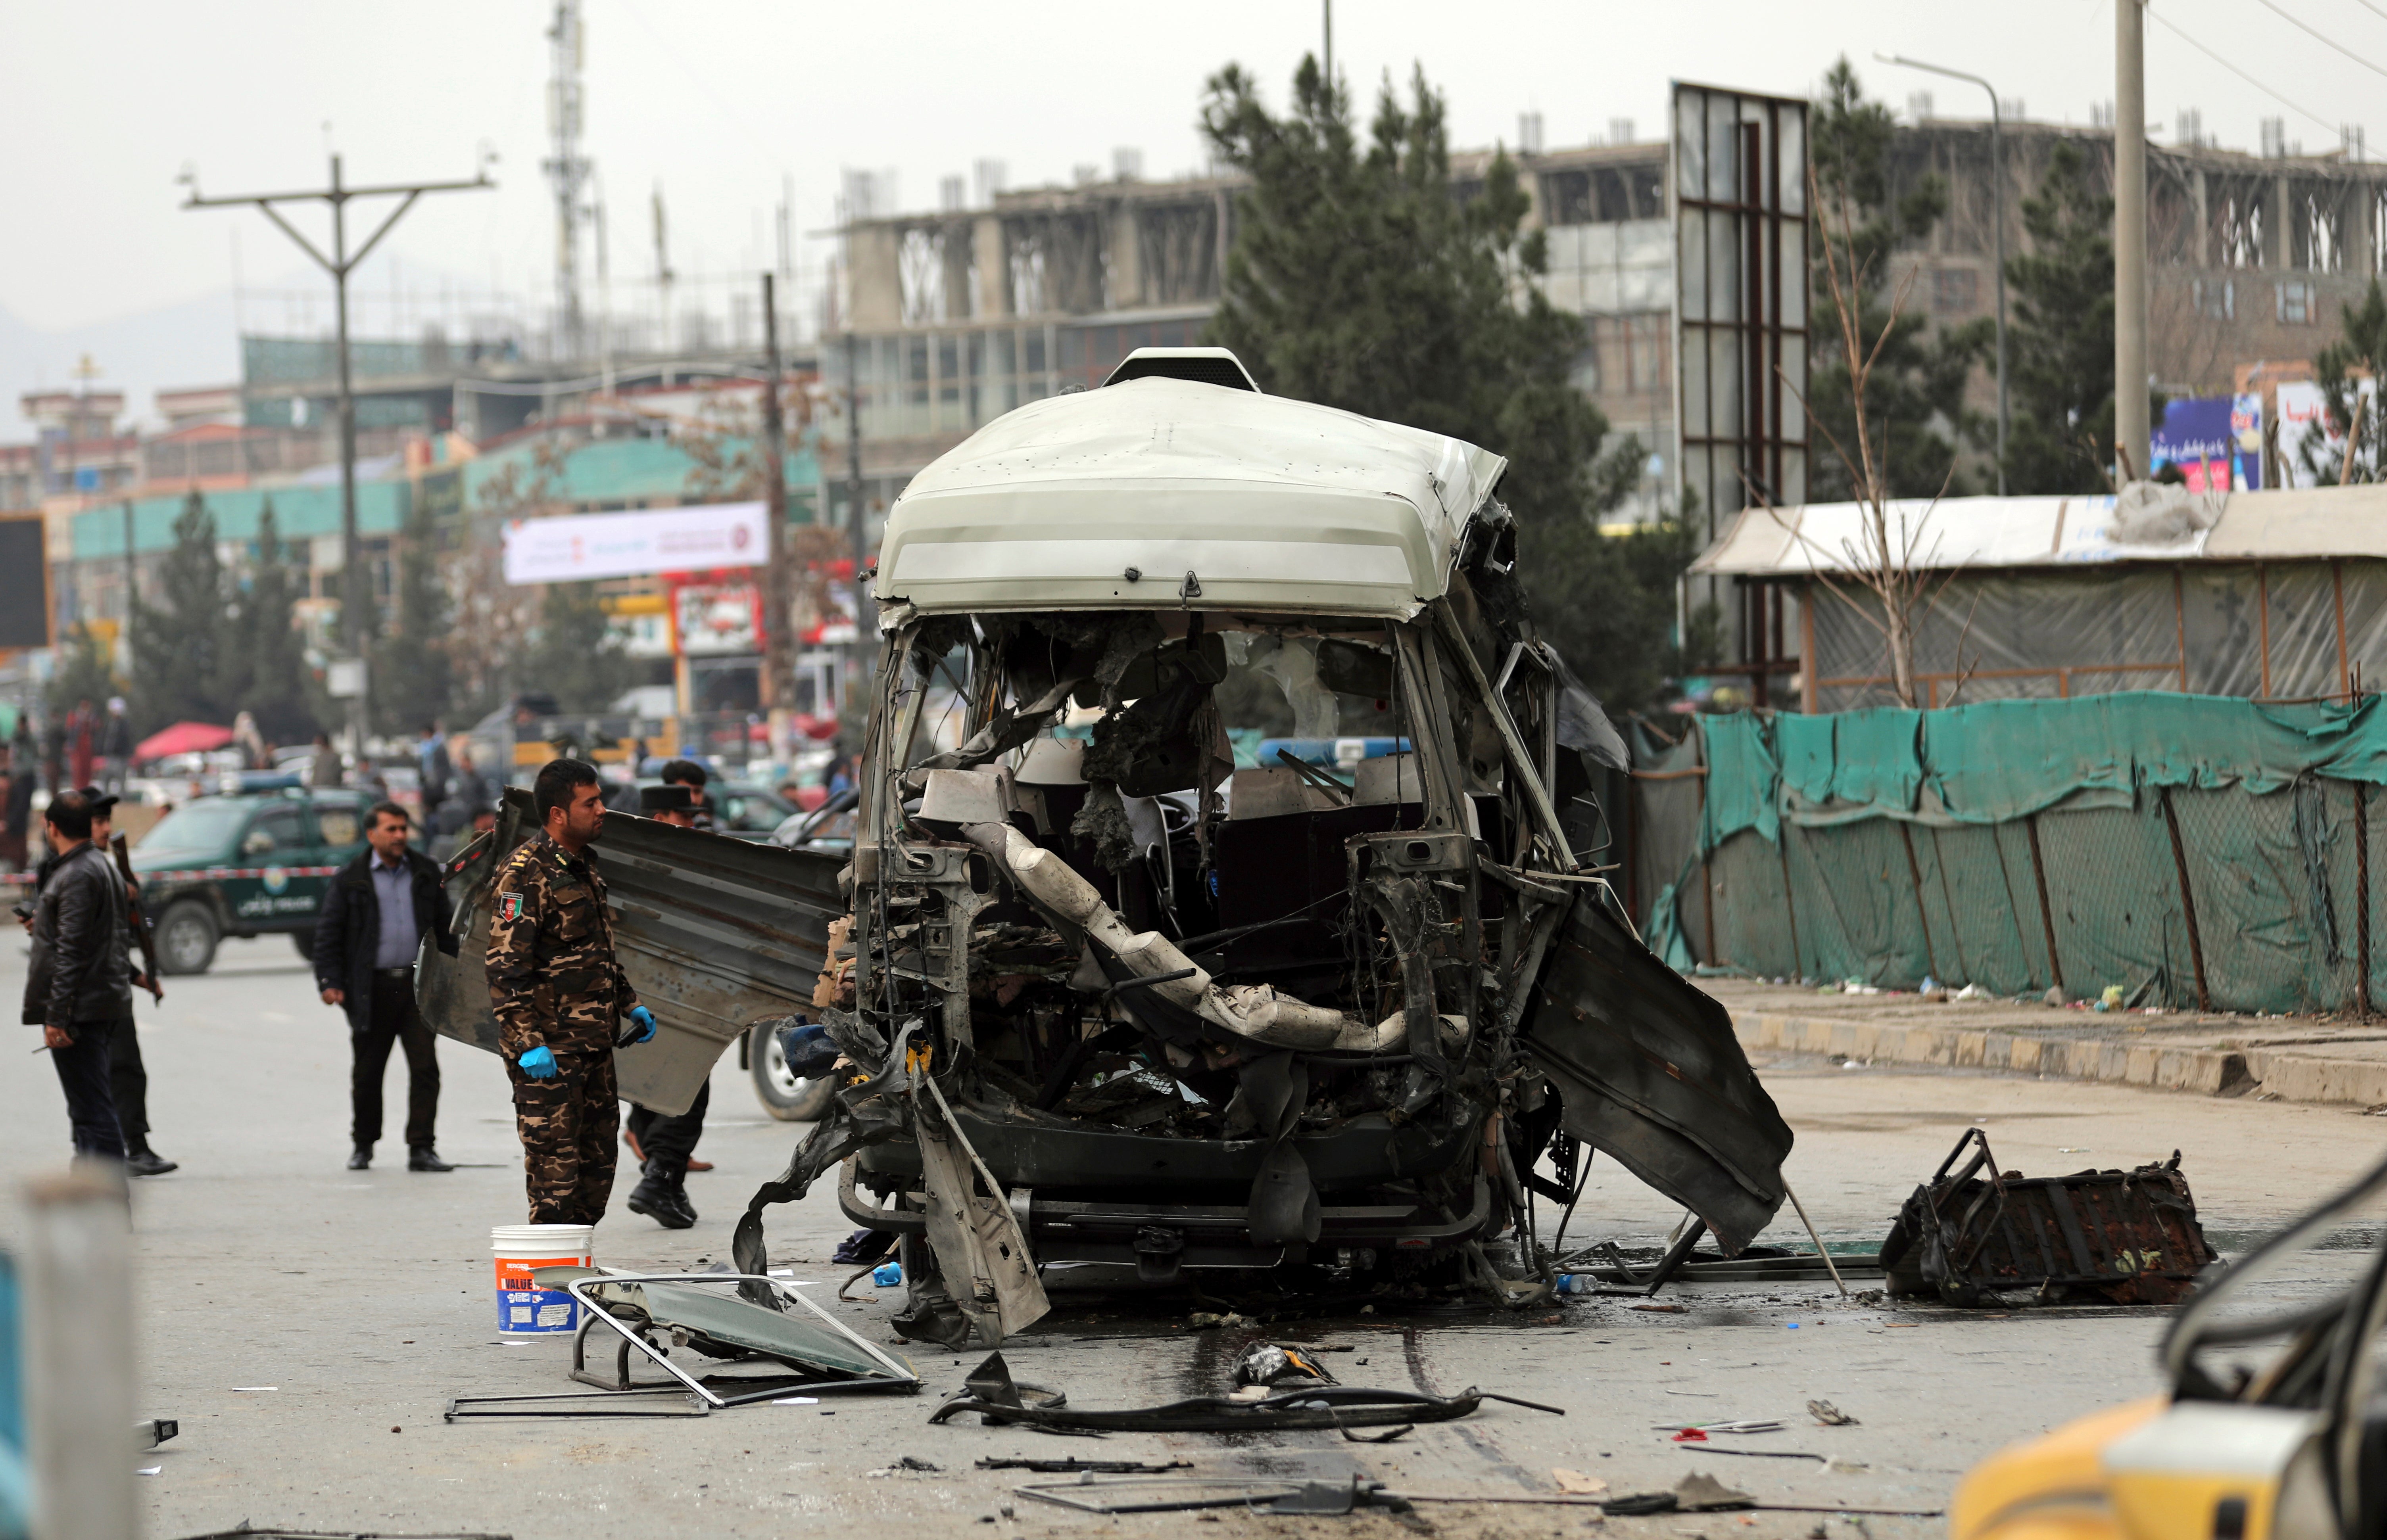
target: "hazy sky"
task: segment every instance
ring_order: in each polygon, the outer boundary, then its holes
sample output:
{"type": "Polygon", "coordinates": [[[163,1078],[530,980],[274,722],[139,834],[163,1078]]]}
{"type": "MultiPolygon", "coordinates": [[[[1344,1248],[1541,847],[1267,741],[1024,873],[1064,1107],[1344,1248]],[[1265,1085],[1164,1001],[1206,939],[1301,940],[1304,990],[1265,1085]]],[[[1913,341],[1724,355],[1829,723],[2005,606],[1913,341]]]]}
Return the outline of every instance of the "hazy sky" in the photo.
{"type": "MultiPolygon", "coordinates": [[[[549,6],[515,0],[413,0],[404,6],[225,0],[210,5],[61,6],[6,0],[0,13],[0,194],[11,237],[0,243],[0,309],[37,334],[89,325],[224,290],[233,282],[234,229],[245,283],[261,288],[322,284],[255,211],[181,212],[175,174],[188,163],[215,195],[311,185],[324,177],[327,131],[355,181],[469,176],[483,141],[498,150],[499,191],[426,198],[359,276],[369,292],[411,275],[525,291],[547,281],[553,223],[542,177],[549,6]]],[[[1201,164],[1195,118],[1203,80],[1230,59],[1249,66],[1277,95],[1320,32],[1316,0],[1214,0],[1163,6],[1054,0],[819,6],[740,0],[585,0],[589,149],[609,195],[614,272],[651,272],[648,195],[660,183],[669,201],[675,263],[684,271],[767,265],[782,177],[792,179],[801,231],[830,224],[840,168],[896,169],[905,208],[933,207],[940,177],[999,158],[1014,187],[1057,180],[1124,145],[1141,148],[1147,175],[1165,175],[1201,164]]],[[[2079,122],[2112,92],[2113,0],[2007,0],[1998,5],[1730,0],[1626,6],[1518,0],[1341,0],[1334,16],[1337,65],[1363,93],[1420,63],[1449,99],[1459,145],[1514,139],[1520,111],[1539,110],[1550,146],[1587,142],[1621,117],[1657,135],[1670,78],[1801,94],[1845,51],[1873,93],[1902,109],[1910,90],[1931,89],[1943,115],[1979,115],[1980,92],[1874,62],[1876,49],[1929,58],[1988,75],[2034,117],[2079,122]]],[[[2148,25],[2149,116],[2169,138],[2176,110],[2194,107],[2224,145],[2254,146],[2259,118],[2280,115],[2309,151],[2335,144],[2335,125],[2368,114],[2373,155],[2387,153],[2387,81],[2254,0],[2159,0],[2148,25]],[[2164,18],[2312,115],[2283,106],[2190,46],[2164,18]]],[[[2280,7],[2368,61],[2387,68],[2387,15],[2356,0],[2276,0],[2280,7]]],[[[816,271],[827,243],[806,240],[802,265],[816,271]]]]}

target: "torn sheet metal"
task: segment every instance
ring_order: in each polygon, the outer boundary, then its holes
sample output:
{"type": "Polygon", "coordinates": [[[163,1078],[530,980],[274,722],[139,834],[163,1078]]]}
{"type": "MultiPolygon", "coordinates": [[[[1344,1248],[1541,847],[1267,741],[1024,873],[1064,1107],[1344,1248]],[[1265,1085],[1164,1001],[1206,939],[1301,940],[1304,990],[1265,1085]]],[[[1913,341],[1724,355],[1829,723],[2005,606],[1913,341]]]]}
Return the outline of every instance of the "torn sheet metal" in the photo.
{"type": "Polygon", "coordinates": [[[1786,1196],[1781,1169],[1794,1137],[1749,1065],[1723,1004],[1677,976],[1636,939],[1597,891],[1574,896],[1524,1019],[1522,1046],[1560,1091],[1565,1131],[1619,1160],[1638,1178],[1699,1215],[1728,1257],[1736,1256],[1767,1226],[1786,1196]]]}
{"type": "Polygon", "coordinates": [[[1949,1304],[1965,1307],[1990,1301],[1999,1293],[2037,1290],[2045,1297],[2119,1304],[2171,1304],[2183,1297],[2216,1256],[2205,1238],[2177,1153],[2162,1164],[2034,1179],[1999,1169],[1982,1130],[1967,1130],[1934,1176],[1906,1201],[1881,1253],[1892,1295],[1935,1294],[1949,1304]]]}
{"type": "MultiPolygon", "coordinates": [[[[849,907],[837,887],[838,858],[608,813],[595,852],[606,880],[618,954],[632,986],[659,1020],[654,1041],[615,1053],[622,1095],[663,1113],[685,1112],[725,1048],[759,1023],[809,1010],[815,981],[825,962],[827,923],[849,907]]],[[[451,959],[426,946],[418,966],[417,1000],[426,1020],[442,1035],[496,1053],[499,1040],[485,975],[489,908],[483,899],[486,877],[502,856],[536,832],[526,790],[509,788],[496,834],[449,881],[458,893],[460,953],[451,959]]]]}
{"type": "Polygon", "coordinates": [[[1015,1423],[1045,1430],[1073,1432],[1210,1432],[1226,1433],[1371,1428],[1451,1420],[1470,1415],[1486,1399],[1503,1399],[1471,1388],[1446,1398],[1414,1391],[1337,1385],[1307,1387],[1246,1401],[1224,1397],[1197,1397],[1149,1407],[1095,1411],[1072,1407],[1058,1397],[1045,1400],[1019,1395],[999,1353],[975,1370],[962,1390],[940,1404],[928,1420],[937,1424],[973,1411],[993,1425],[1015,1423]]]}

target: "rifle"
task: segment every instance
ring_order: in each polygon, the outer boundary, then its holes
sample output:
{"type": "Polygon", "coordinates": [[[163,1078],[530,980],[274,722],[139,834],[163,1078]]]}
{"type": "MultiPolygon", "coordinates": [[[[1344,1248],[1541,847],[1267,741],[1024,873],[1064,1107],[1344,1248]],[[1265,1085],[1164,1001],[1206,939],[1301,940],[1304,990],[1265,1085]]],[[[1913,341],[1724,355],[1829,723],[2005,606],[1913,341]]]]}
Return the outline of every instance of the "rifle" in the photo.
{"type": "Polygon", "coordinates": [[[154,999],[161,1003],[163,997],[153,929],[139,895],[138,884],[129,862],[129,843],[126,836],[119,834],[111,839],[110,849],[117,868],[125,885],[133,940],[142,955],[148,988],[154,999]]]}

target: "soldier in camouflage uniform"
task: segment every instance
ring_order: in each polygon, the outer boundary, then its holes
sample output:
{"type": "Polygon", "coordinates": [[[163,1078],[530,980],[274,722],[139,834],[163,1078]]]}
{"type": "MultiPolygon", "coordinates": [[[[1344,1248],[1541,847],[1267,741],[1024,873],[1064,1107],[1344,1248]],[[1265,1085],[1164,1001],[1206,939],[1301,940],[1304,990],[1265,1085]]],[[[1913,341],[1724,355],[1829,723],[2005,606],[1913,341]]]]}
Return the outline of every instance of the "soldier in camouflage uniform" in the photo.
{"type": "Polygon", "coordinates": [[[613,1182],[619,1117],[613,1055],[617,1017],[628,1016],[651,1038],[654,1017],[638,1003],[615,957],[602,877],[587,848],[600,831],[604,812],[597,772],[579,761],[557,760],[541,768],[533,795],[545,828],[505,858],[491,879],[492,913],[486,971],[524,1150],[531,1223],[597,1223],[605,1211],[613,1182]]]}

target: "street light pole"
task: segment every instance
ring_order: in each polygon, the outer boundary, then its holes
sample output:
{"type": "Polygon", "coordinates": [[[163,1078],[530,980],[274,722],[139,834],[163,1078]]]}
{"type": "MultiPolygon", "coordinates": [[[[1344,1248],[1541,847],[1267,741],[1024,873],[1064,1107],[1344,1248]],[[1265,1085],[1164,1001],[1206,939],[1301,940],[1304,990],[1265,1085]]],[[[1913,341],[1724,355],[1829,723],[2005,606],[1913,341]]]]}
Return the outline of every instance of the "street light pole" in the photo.
{"type": "MultiPolygon", "coordinates": [[[[328,189],[208,198],[199,194],[195,172],[186,171],[182,180],[190,189],[184,209],[254,204],[335,281],[341,484],[343,595],[341,614],[343,639],[354,654],[362,659],[370,627],[370,610],[360,557],[355,479],[356,440],[349,337],[347,279],[423,194],[493,188],[485,167],[473,181],[350,187],[344,183],[341,157],[331,156],[328,189]],[[350,199],[397,195],[403,199],[351,256],[346,245],[345,208],[350,199]],[[284,219],[275,204],[315,200],[328,204],[332,211],[333,250],[328,257],[284,219]]],[[[359,696],[359,751],[362,749],[362,722],[369,719],[365,696],[359,696]]]]}
{"type": "Polygon", "coordinates": [[[2002,109],[1996,89],[1983,77],[1901,57],[1877,53],[1875,57],[1884,62],[1962,80],[1980,86],[1989,95],[1991,109],[1994,249],[1996,297],[1996,368],[1997,401],[1996,435],[1997,482],[1999,496],[2006,493],[2007,444],[2010,418],[2008,382],[2007,320],[2005,258],[2004,179],[2002,139],[2002,109]]]}
{"type": "Polygon", "coordinates": [[[2144,97],[2142,0],[2115,0],[2116,42],[2115,54],[2116,85],[2114,122],[2115,336],[2115,486],[2146,476],[2151,440],[2148,360],[2146,122],[2144,97]]]}

